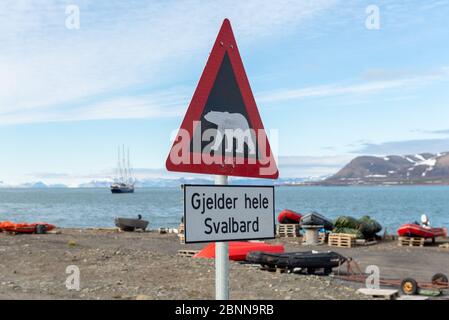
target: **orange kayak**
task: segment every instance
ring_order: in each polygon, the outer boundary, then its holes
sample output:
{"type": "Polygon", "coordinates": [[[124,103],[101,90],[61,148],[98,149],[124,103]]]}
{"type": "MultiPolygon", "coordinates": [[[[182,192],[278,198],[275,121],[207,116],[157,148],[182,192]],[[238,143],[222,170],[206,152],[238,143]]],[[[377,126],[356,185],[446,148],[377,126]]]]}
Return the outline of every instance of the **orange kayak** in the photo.
{"type": "Polygon", "coordinates": [[[0,231],[6,231],[20,233],[25,233],[29,234],[36,233],[36,227],[40,225],[45,226],[45,231],[49,231],[55,228],[55,226],[47,223],[41,223],[41,222],[29,224],[27,223],[15,223],[8,221],[3,221],[5,222],[0,222],[0,231]]]}

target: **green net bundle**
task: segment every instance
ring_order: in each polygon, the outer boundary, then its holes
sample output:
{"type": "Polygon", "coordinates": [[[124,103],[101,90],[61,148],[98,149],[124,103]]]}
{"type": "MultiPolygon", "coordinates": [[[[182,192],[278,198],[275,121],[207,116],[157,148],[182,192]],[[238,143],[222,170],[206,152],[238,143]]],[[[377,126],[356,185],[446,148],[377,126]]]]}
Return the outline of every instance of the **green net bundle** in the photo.
{"type": "Polygon", "coordinates": [[[373,237],[379,232],[382,230],[382,227],[377,221],[372,219],[368,216],[364,216],[358,221],[360,221],[360,225],[359,229],[363,235],[367,238],[369,237],[373,237]]]}
{"type": "Polygon", "coordinates": [[[335,233],[351,234],[355,234],[358,239],[363,239],[364,237],[360,230],[353,228],[335,227],[332,232],[335,233]]]}
{"type": "Polygon", "coordinates": [[[333,230],[334,233],[340,233],[355,234],[359,239],[370,238],[374,237],[378,232],[382,230],[382,226],[375,220],[372,219],[368,216],[364,216],[360,219],[356,219],[352,217],[346,216],[342,216],[337,218],[334,224],[335,228],[333,230]]]}

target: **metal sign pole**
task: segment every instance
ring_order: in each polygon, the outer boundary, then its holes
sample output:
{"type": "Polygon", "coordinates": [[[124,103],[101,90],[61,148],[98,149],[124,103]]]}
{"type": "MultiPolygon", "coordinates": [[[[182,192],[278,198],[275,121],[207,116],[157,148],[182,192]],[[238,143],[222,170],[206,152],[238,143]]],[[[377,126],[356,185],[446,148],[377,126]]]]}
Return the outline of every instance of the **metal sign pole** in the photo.
{"type": "MultiPolygon", "coordinates": [[[[216,296],[216,300],[229,300],[229,265],[228,242],[215,242],[215,260],[216,296]]],[[[221,175],[217,175],[215,178],[215,185],[228,185],[228,176],[221,175]]]]}

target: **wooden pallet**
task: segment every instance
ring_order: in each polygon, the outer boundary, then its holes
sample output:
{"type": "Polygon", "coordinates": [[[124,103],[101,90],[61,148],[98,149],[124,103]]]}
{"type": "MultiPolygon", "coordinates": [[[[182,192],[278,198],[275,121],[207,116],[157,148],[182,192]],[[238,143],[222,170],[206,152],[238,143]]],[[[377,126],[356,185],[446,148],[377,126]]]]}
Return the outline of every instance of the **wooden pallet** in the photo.
{"type": "Polygon", "coordinates": [[[299,224],[278,224],[276,227],[276,233],[278,237],[300,237],[300,228],[299,224]]]}
{"type": "Polygon", "coordinates": [[[388,289],[375,289],[365,288],[361,288],[356,291],[367,296],[370,296],[374,298],[379,298],[387,300],[392,300],[397,298],[399,294],[398,295],[398,290],[388,289]]]}
{"type": "Polygon", "coordinates": [[[178,234],[184,234],[184,229],[185,231],[184,225],[185,224],[181,223],[178,228],[178,234]]]}
{"type": "Polygon", "coordinates": [[[185,257],[192,257],[197,253],[200,251],[198,250],[178,250],[178,256],[185,257]]]}
{"type": "Polygon", "coordinates": [[[398,245],[401,246],[408,246],[419,247],[423,247],[425,243],[425,238],[417,237],[399,237],[398,240],[398,245]]]}
{"type": "Polygon", "coordinates": [[[449,249],[449,243],[443,243],[445,244],[441,244],[440,243],[439,248],[449,249]]]}
{"type": "Polygon", "coordinates": [[[329,233],[328,244],[329,246],[346,248],[350,248],[355,246],[356,244],[356,235],[352,234],[335,233],[331,233],[330,235],[329,233]]]}

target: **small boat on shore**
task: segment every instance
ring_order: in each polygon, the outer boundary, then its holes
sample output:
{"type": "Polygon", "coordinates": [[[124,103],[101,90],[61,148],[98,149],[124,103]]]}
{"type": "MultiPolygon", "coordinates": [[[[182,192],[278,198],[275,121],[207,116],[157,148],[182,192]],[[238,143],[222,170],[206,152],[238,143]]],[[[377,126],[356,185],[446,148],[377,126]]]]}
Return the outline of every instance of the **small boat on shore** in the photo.
{"type": "Polygon", "coordinates": [[[140,214],[137,219],[129,218],[120,218],[120,217],[115,219],[115,225],[119,228],[124,231],[135,231],[136,229],[140,229],[144,231],[145,231],[149,223],[148,221],[144,220],[142,220],[140,214]]]}
{"type": "Polygon", "coordinates": [[[430,238],[443,237],[447,236],[447,229],[445,228],[435,228],[425,227],[415,223],[410,223],[412,224],[405,224],[400,227],[397,231],[397,232],[399,236],[408,237],[415,237],[430,238]]]}
{"type": "Polygon", "coordinates": [[[301,214],[291,210],[287,209],[285,209],[279,214],[278,218],[278,222],[284,224],[298,224],[300,221],[302,216],[301,214]]]}
{"type": "MultiPolygon", "coordinates": [[[[273,253],[284,253],[284,245],[273,245],[261,242],[229,242],[228,249],[229,247],[229,259],[235,261],[244,261],[246,258],[248,253],[254,251],[259,251],[273,253]]],[[[194,258],[215,258],[215,243],[210,243],[199,252],[192,257],[194,258]]]]}
{"type": "Polygon", "coordinates": [[[347,258],[333,251],[320,252],[314,251],[307,251],[305,252],[296,252],[277,254],[258,252],[249,252],[246,258],[247,261],[256,264],[260,264],[264,266],[291,269],[299,268],[308,270],[306,271],[311,274],[315,273],[316,269],[323,269],[325,274],[328,274],[332,272],[332,268],[342,265],[347,259],[347,258]]]}
{"type": "Polygon", "coordinates": [[[311,212],[301,217],[300,225],[314,225],[312,226],[319,225],[317,226],[322,225],[324,229],[328,230],[332,230],[334,226],[332,222],[322,215],[316,212],[311,212]]]}

